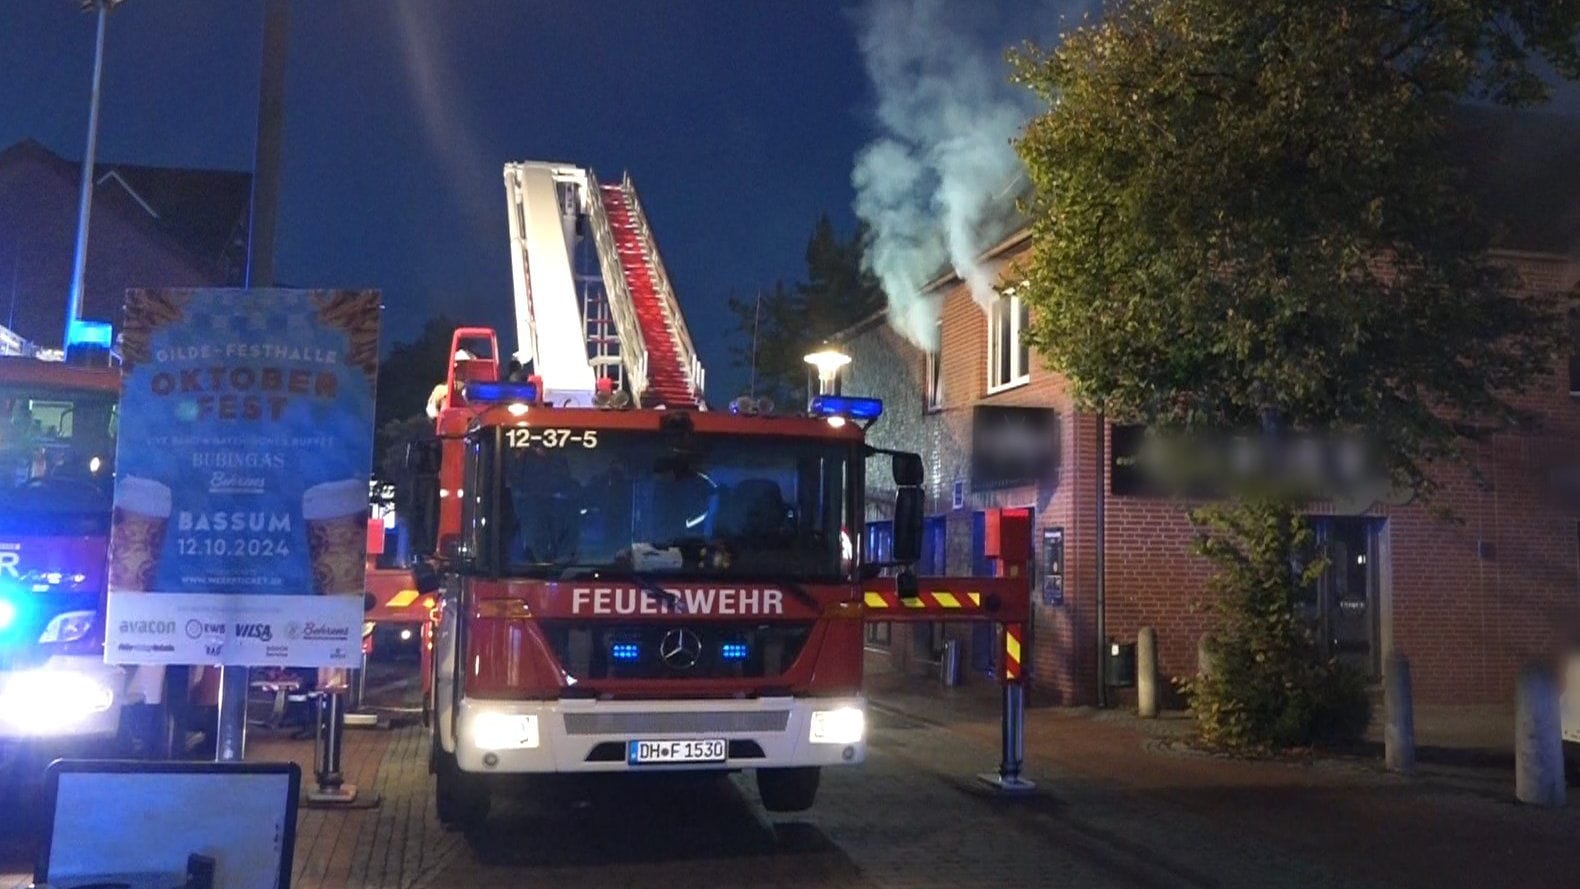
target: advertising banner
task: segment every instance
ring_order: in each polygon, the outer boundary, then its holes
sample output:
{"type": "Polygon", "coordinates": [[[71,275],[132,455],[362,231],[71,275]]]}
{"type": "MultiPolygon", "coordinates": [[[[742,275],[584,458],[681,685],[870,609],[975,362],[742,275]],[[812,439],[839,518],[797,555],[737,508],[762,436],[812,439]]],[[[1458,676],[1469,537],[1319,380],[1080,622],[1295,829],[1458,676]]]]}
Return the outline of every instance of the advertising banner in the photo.
{"type": "Polygon", "coordinates": [[[115,663],[341,666],[359,663],[380,299],[375,291],[203,290],[135,290],[128,293],[122,339],[123,375],[109,560],[106,660],[115,663]]]}

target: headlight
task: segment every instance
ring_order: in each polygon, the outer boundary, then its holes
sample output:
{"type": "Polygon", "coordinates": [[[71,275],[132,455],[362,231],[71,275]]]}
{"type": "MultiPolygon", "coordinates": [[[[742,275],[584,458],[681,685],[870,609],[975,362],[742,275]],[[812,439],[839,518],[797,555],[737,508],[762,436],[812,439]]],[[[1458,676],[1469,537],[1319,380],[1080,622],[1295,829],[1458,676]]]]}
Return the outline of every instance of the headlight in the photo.
{"type": "Polygon", "coordinates": [[[813,711],[810,722],[810,741],[814,743],[835,744],[854,744],[862,741],[865,734],[865,714],[862,708],[853,705],[836,709],[813,711]]]}
{"type": "Polygon", "coordinates": [[[114,702],[115,691],[89,676],[68,670],[37,669],[13,673],[0,688],[0,720],[30,732],[43,734],[66,729],[90,716],[108,710],[114,702]]]}
{"type": "Polygon", "coordinates": [[[38,638],[39,644],[75,642],[86,636],[92,628],[96,612],[89,610],[63,612],[51,619],[38,638]]]}
{"type": "Polygon", "coordinates": [[[481,750],[497,750],[535,748],[539,745],[538,723],[536,715],[529,715],[483,712],[475,715],[471,722],[473,744],[481,750]]]}

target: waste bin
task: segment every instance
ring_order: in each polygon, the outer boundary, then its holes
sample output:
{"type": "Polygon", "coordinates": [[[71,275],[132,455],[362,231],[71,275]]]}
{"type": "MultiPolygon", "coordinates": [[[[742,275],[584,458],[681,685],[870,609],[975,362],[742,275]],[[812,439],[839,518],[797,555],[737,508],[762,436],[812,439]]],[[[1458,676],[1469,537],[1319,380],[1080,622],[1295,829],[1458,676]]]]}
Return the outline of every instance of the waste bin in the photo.
{"type": "Polygon", "coordinates": [[[1105,650],[1104,669],[1104,681],[1108,687],[1131,687],[1135,685],[1136,677],[1136,644],[1111,640],[1105,650]]]}
{"type": "Polygon", "coordinates": [[[960,681],[960,647],[957,639],[947,639],[944,643],[939,657],[940,683],[947,687],[953,687],[958,685],[960,681]]]}

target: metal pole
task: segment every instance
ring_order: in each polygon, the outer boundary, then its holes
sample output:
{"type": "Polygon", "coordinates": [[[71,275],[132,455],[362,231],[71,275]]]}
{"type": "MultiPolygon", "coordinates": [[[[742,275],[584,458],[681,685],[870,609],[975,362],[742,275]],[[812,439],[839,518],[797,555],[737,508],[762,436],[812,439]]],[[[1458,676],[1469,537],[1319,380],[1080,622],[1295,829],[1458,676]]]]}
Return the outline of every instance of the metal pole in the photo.
{"type": "Polygon", "coordinates": [[[235,762],[244,760],[246,727],[246,703],[249,687],[249,671],[248,667],[226,666],[221,669],[218,723],[216,739],[216,760],[222,762],[235,762]]]}
{"type": "MultiPolygon", "coordinates": [[[[286,37],[288,33],[288,7],[284,0],[266,0],[259,96],[258,130],[252,193],[246,285],[251,287],[273,284],[273,246],[279,174],[279,163],[286,37]]],[[[221,668],[221,690],[216,752],[221,761],[240,761],[244,756],[246,721],[246,701],[249,671],[246,667],[229,666],[221,668]]]]}
{"type": "Polygon", "coordinates": [[[341,787],[343,780],[341,769],[341,757],[343,734],[343,715],[344,697],[335,691],[320,692],[319,700],[315,749],[315,775],[320,793],[333,794],[341,787]]]}
{"type": "Polygon", "coordinates": [[[1002,755],[1000,769],[1001,779],[1006,783],[1018,782],[1024,759],[1024,698],[1023,687],[1017,683],[1004,685],[1003,698],[1002,755]]]}
{"type": "Polygon", "coordinates": [[[1106,451],[1105,418],[1102,412],[1097,414],[1096,505],[1096,523],[1094,539],[1096,551],[1095,613],[1097,662],[1096,667],[1097,703],[1099,707],[1107,707],[1108,699],[1104,665],[1107,654],[1106,623],[1106,550],[1105,541],[1106,519],[1105,513],[1107,484],[1106,479],[1107,464],[1106,451]]]}
{"type": "Polygon", "coordinates": [[[97,16],[95,50],[91,90],[87,142],[83,158],[78,211],[78,223],[72,275],[68,299],[64,345],[68,345],[74,324],[79,319],[83,302],[83,294],[99,116],[103,56],[109,8],[113,0],[96,0],[97,16]]]}
{"type": "Polygon", "coordinates": [[[274,285],[274,253],[281,157],[285,63],[289,26],[289,7],[286,0],[266,0],[265,7],[255,157],[252,186],[246,283],[247,287],[269,287],[274,285]]]}

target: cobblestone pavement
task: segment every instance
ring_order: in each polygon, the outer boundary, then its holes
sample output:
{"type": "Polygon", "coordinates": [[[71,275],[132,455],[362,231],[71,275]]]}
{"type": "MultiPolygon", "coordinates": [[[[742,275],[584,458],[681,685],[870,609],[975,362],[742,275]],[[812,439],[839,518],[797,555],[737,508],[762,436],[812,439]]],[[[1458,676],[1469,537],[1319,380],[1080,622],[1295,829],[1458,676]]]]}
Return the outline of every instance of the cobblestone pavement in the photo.
{"type": "MultiPolygon", "coordinates": [[[[1041,784],[1029,798],[1000,799],[974,778],[997,764],[996,719],[981,698],[927,696],[881,688],[868,763],[858,768],[826,770],[817,806],[800,816],[769,816],[759,805],[749,774],[701,781],[660,775],[526,784],[509,795],[481,830],[468,835],[443,829],[433,815],[425,729],[348,732],[346,776],[380,799],[377,809],[302,811],[294,870],[298,889],[564,886],[1076,886],[1179,887],[1572,885],[1580,855],[1573,841],[1580,813],[1536,811],[1509,805],[1490,783],[1397,779],[1360,764],[1249,763],[1173,752],[1161,745],[1178,727],[1140,724],[1113,714],[1034,710],[1030,722],[1028,775],[1041,784]]],[[[260,739],[249,748],[249,759],[292,757],[311,762],[308,744],[260,739]]]]}

